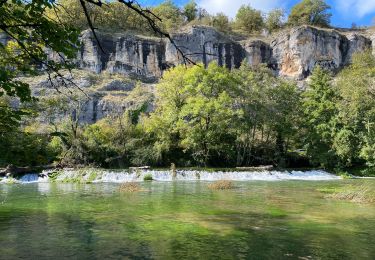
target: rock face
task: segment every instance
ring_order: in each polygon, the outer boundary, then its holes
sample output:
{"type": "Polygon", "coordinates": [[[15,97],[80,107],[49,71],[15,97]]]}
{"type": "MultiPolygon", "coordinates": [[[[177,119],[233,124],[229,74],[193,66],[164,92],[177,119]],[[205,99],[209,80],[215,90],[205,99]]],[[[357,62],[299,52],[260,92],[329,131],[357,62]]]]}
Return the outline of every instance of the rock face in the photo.
{"type": "Polygon", "coordinates": [[[371,47],[371,41],[363,36],[354,34],[347,37],[333,30],[328,31],[307,26],[303,26],[290,30],[291,31],[272,41],[271,46],[273,53],[271,62],[279,73],[279,75],[291,77],[297,79],[303,79],[307,77],[317,65],[329,70],[336,71],[349,63],[354,52],[365,50],[371,47]]]}
{"type": "MultiPolygon", "coordinates": [[[[252,40],[237,42],[209,27],[193,26],[171,36],[176,44],[192,61],[206,65],[213,61],[230,69],[239,67],[244,60],[250,65],[266,64],[281,76],[289,77],[299,80],[306,78],[317,65],[332,71],[337,71],[350,62],[352,54],[358,51],[362,51],[375,45],[375,39],[370,39],[353,31],[345,34],[339,32],[335,30],[320,29],[309,26],[302,26],[281,32],[270,44],[260,40],[252,40]]],[[[159,38],[145,37],[126,34],[99,34],[100,41],[105,52],[101,51],[91,32],[83,31],[81,38],[82,44],[78,57],[79,67],[98,73],[105,71],[131,76],[146,81],[155,81],[162,76],[163,71],[172,66],[183,63],[182,57],[168,40],[163,40],[159,38]]]]}
{"type": "Polygon", "coordinates": [[[165,44],[159,38],[147,38],[131,35],[119,35],[99,34],[100,39],[100,43],[103,49],[101,50],[94,38],[91,31],[83,31],[81,38],[82,43],[78,58],[79,67],[85,69],[98,73],[105,71],[136,77],[145,80],[154,80],[161,77],[163,70],[167,68],[165,61],[165,44]]]}
{"type": "MultiPolygon", "coordinates": [[[[129,79],[128,77],[110,73],[96,74],[91,72],[73,69],[71,72],[64,75],[66,79],[71,80],[74,84],[69,81],[64,84],[61,79],[53,79],[52,84],[47,75],[40,75],[35,77],[22,79],[26,82],[29,82],[33,96],[38,97],[41,101],[46,100],[53,100],[54,104],[61,109],[56,110],[52,109],[48,109],[40,112],[40,118],[41,122],[48,123],[53,117],[57,121],[62,120],[67,116],[72,116],[82,123],[92,124],[103,118],[121,116],[126,111],[150,112],[153,109],[152,104],[154,85],[141,83],[129,79]],[[60,90],[56,93],[56,86],[60,90]]],[[[20,103],[15,103],[13,107],[18,107],[20,103]]]]}
{"type": "Polygon", "coordinates": [[[246,41],[242,43],[243,48],[245,49],[246,55],[246,60],[249,65],[257,65],[261,63],[263,63],[270,64],[270,63],[272,56],[272,50],[270,46],[266,43],[262,41],[258,40],[252,40],[250,41],[246,41]]]}
{"type": "MultiPolygon", "coordinates": [[[[173,35],[173,39],[176,45],[180,47],[183,52],[192,60],[197,63],[203,63],[206,67],[211,61],[216,61],[220,66],[224,66],[230,69],[233,68],[239,67],[244,59],[246,54],[242,46],[238,43],[231,40],[215,30],[215,29],[207,27],[189,27],[186,31],[173,35]]],[[[175,47],[167,40],[166,49],[166,59],[169,64],[175,65],[183,62],[175,47]]]]}

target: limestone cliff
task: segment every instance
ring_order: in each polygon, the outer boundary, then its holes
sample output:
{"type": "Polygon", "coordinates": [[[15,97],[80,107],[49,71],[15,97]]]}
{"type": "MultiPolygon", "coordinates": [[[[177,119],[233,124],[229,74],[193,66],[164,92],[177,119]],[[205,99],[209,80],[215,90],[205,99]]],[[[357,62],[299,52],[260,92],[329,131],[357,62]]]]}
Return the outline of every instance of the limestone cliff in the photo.
{"type": "Polygon", "coordinates": [[[338,31],[332,30],[319,29],[307,26],[295,28],[286,33],[282,34],[271,42],[271,46],[273,53],[271,60],[271,64],[273,64],[279,75],[291,77],[297,79],[304,79],[312,72],[313,68],[317,65],[332,71],[336,71],[349,63],[353,54],[358,51],[362,51],[371,47],[371,40],[361,35],[353,33],[347,36],[339,33],[338,31]]]}
{"type": "Polygon", "coordinates": [[[85,69],[98,73],[105,71],[113,73],[119,73],[124,75],[133,76],[146,80],[154,80],[161,77],[163,70],[167,68],[165,61],[165,44],[160,38],[148,38],[127,34],[123,35],[119,34],[99,34],[101,46],[103,47],[103,52],[99,47],[93,36],[91,31],[83,31],[81,38],[81,48],[78,55],[78,61],[79,67],[85,69]]]}
{"type": "MultiPolygon", "coordinates": [[[[191,59],[196,62],[200,62],[206,65],[210,62],[215,61],[219,64],[231,68],[237,68],[245,60],[251,65],[256,65],[260,63],[266,63],[281,76],[291,77],[298,80],[306,78],[312,71],[317,64],[332,71],[337,71],[349,63],[353,53],[372,47],[375,43],[375,35],[369,38],[359,31],[340,32],[332,29],[321,29],[308,26],[303,26],[285,30],[279,33],[270,40],[255,39],[237,42],[209,27],[193,26],[172,35],[176,45],[191,59]]],[[[98,73],[104,71],[113,72],[135,77],[147,81],[154,81],[161,77],[164,70],[172,66],[182,63],[181,56],[177,53],[176,49],[168,40],[150,37],[144,37],[127,34],[99,34],[101,43],[105,52],[100,50],[90,31],[84,31],[81,38],[82,44],[78,57],[79,67],[98,73]]]]}

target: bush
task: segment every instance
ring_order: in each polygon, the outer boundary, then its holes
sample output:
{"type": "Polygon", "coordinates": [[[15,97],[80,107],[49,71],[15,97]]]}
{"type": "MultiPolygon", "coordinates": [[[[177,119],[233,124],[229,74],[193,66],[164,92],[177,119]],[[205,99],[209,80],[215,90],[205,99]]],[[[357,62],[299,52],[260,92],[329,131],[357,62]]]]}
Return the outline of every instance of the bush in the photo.
{"type": "Polygon", "coordinates": [[[216,181],[213,183],[208,185],[208,188],[212,190],[223,190],[234,189],[235,187],[232,182],[233,181],[225,180],[218,180],[220,181],[216,181]]]}
{"type": "Polygon", "coordinates": [[[153,179],[152,174],[146,174],[144,177],[144,181],[152,181],[153,179]]]}

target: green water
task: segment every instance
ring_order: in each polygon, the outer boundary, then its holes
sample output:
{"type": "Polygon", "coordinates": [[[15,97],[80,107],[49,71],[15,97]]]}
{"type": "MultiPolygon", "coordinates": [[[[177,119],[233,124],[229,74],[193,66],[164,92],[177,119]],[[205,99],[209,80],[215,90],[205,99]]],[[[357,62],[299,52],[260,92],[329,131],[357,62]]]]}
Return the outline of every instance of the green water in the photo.
{"type": "Polygon", "coordinates": [[[357,182],[366,182],[371,185],[375,185],[375,180],[341,180],[326,182],[305,182],[295,181],[273,182],[236,182],[237,189],[226,191],[210,191],[205,182],[179,182],[171,183],[149,182],[142,184],[143,191],[136,193],[119,193],[117,184],[64,184],[48,183],[0,185],[0,259],[26,258],[31,259],[58,259],[62,258],[77,259],[375,259],[375,204],[363,204],[327,199],[318,189],[332,187],[339,187],[357,182]]]}

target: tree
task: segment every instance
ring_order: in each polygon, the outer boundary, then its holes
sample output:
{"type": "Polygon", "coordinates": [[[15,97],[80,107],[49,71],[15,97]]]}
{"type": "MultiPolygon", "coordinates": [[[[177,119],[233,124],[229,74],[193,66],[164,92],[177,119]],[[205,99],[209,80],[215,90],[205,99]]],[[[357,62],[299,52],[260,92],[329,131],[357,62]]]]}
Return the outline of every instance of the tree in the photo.
{"type": "Polygon", "coordinates": [[[330,19],[332,15],[331,13],[328,13],[328,11],[331,7],[323,0],[303,0],[293,7],[290,14],[288,18],[288,24],[293,26],[306,24],[309,25],[314,25],[324,27],[329,27],[330,23],[330,19]]]}
{"type": "Polygon", "coordinates": [[[283,20],[285,16],[285,11],[282,9],[275,9],[273,10],[272,10],[268,13],[266,18],[265,21],[265,28],[270,32],[276,31],[283,27],[283,20]]]}
{"type": "Polygon", "coordinates": [[[336,105],[338,98],[337,93],[331,84],[332,79],[329,73],[318,66],[317,66],[312,73],[307,91],[304,94],[303,106],[305,123],[307,130],[307,134],[305,139],[307,152],[313,163],[326,167],[333,167],[337,161],[335,152],[333,146],[333,141],[335,122],[335,118],[338,112],[336,105]]]}
{"type": "Polygon", "coordinates": [[[370,49],[362,53],[357,53],[353,55],[352,64],[339,73],[337,83],[337,87],[341,98],[338,104],[338,118],[341,127],[337,131],[334,144],[334,148],[342,160],[349,166],[353,163],[359,163],[359,160],[364,160],[368,166],[375,167],[375,73],[375,58],[372,54],[370,49]]]}
{"type": "Polygon", "coordinates": [[[239,31],[243,33],[253,33],[260,32],[263,27],[264,22],[263,20],[262,13],[258,10],[252,8],[251,6],[247,5],[242,5],[239,9],[236,15],[235,22],[235,28],[239,31]]]}
{"type": "Polygon", "coordinates": [[[180,133],[178,129],[177,124],[181,110],[186,103],[187,94],[185,90],[186,74],[186,68],[183,66],[178,66],[165,72],[161,80],[156,89],[155,106],[155,111],[149,115],[151,116],[145,119],[144,122],[147,133],[154,135],[155,139],[154,150],[158,160],[168,163],[172,162],[175,160],[183,159],[185,156],[180,145],[180,133]]]}
{"type": "Polygon", "coordinates": [[[235,72],[239,85],[239,91],[236,97],[236,104],[240,107],[243,112],[241,123],[237,127],[237,165],[268,164],[283,165],[287,156],[287,152],[292,145],[295,138],[298,127],[300,100],[300,94],[294,83],[275,77],[272,73],[266,66],[251,67],[245,63],[235,72]]]}
{"type": "Polygon", "coordinates": [[[190,0],[184,7],[183,9],[183,13],[186,18],[188,22],[195,20],[197,17],[197,13],[198,11],[196,2],[194,0],[190,0]]]}
{"type": "Polygon", "coordinates": [[[157,6],[153,8],[152,7],[152,12],[158,17],[160,18],[159,26],[165,30],[169,31],[173,29],[175,29],[182,25],[183,21],[183,17],[180,9],[170,0],[166,0],[166,1],[157,6]]]}
{"type": "Polygon", "coordinates": [[[175,154],[180,154],[183,150],[187,155],[181,157],[189,158],[189,153],[196,162],[202,165],[222,164],[229,163],[233,158],[235,134],[233,127],[233,123],[239,111],[235,110],[232,96],[233,90],[236,86],[236,81],[227,69],[219,66],[215,63],[211,63],[206,70],[202,65],[191,67],[187,69],[183,66],[179,66],[167,72],[163,78],[162,82],[157,86],[156,109],[150,116],[149,122],[147,123],[149,132],[154,132],[157,140],[155,144],[158,150],[161,150],[165,154],[175,154]]]}
{"type": "Polygon", "coordinates": [[[236,117],[240,115],[240,111],[235,109],[234,104],[234,100],[231,95],[236,87],[236,80],[227,69],[219,66],[215,63],[210,63],[207,69],[201,66],[197,66],[192,68],[187,72],[185,90],[187,94],[186,104],[182,107],[177,125],[180,131],[181,139],[181,144],[184,149],[192,152],[193,157],[197,162],[206,166],[211,164],[226,163],[230,164],[234,153],[234,149],[235,131],[233,127],[236,117]]]}
{"type": "Polygon", "coordinates": [[[227,16],[223,13],[218,13],[212,17],[212,26],[216,28],[218,30],[222,32],[227,33],[231,31],[231,27],[230,22],[228,16],[227,16]]]}

